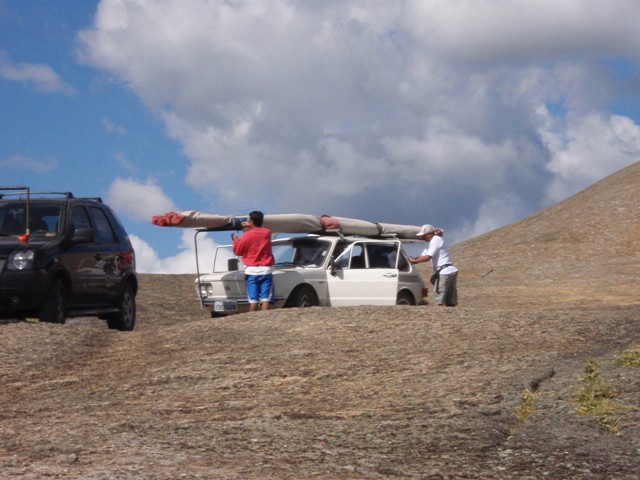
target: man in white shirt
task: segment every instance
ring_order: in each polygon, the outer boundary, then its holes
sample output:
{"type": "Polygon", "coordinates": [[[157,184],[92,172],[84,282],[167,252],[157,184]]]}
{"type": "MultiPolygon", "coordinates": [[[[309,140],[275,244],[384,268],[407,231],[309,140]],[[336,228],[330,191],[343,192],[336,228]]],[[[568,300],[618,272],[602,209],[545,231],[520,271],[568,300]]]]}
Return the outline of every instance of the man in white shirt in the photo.
{"type": "Polygon", "coordinates": [[[435,303],[440,306],[456,306],[458,302],[457,295],[457,282],[458,270],[453,264],[451,257],[442,237],[443,230],[434,228],[431,224],[424,224],[417,236],[430,244],[428,246],[419,257],[409,257],[410,262],[414,264],[431,261],[435,274],[430,278],[435,287],[435,303]]]}

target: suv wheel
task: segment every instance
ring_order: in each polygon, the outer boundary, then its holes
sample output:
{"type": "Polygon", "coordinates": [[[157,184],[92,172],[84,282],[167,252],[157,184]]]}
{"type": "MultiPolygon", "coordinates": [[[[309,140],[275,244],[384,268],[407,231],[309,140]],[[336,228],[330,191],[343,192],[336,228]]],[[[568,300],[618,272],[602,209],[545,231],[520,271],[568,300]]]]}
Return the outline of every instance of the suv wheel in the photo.
{"type": "Polygon", "coordinates": [[[45,295],[43,303],[39,310],[38,315],[40,321],[61,324],[65,324],[65,312],[64,285],[60,279],[54,279],[45,295]]]}
{"type": "Polygon", "coordinates": [[[131,286],[127,285],[119,300],[118,308],[119,312],[106,317],[108,326],[111,329],[116,329],[122,331],[132,331],[135,325],[136,311],[135,295],[131,286]]]}

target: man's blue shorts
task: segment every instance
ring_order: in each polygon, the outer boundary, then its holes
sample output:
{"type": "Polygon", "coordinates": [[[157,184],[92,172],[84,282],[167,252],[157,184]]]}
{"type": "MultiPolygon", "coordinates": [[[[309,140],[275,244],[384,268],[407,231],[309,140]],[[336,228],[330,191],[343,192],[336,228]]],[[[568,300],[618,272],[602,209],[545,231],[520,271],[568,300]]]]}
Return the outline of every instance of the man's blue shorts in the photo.
{"type": "Polygon", "coordinates": [[[250,303],[254,303],[268,301],[272,302],[273,290],[273,275],[271,273],[263,275],[247,275],[246,278],[247,295],[250,303]]]}

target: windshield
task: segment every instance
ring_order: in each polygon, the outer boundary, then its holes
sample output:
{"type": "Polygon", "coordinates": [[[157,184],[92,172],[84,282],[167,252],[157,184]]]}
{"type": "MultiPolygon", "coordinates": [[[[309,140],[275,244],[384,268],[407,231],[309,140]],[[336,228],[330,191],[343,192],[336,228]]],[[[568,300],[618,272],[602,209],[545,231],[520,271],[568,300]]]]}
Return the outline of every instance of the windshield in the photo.
{"type": "MultiPolygon", "coordinates": [[[[58,227],[61,214],[61,205],[52,204],[35,204],[31,203],[29,212],[30,216],[29,229],[31,236],[55,237],[58,233],[58,227]]],[[[0,205],[0,235],[7,236],[24,234],[27,230],[26,219],[26,202],[12,202],[0,205]]]]}
{"type": "Polygon", "coordinates": [[[245,268],[244,267],[239,258],[235,256],[231,245],[226,245],[222,246],[218,246],[215,252],[214,259],[213,272],[227,272],[245,268]]]}
{"type": "MultiPolygon", "coordinates": [[[[276,241],[271,244],[276,266],[293,266],[309,268],[319,268],[323,266],[330,250],[332,242],[322,241],[316,239],[302,238],[293,238],[283,241],[276,241]]],[[[234,253],[231,244],[217,247],[214,260],[213,272],[226,272],[236,270],[243,270],[244,266],[240,257],[236,257],[234,253]]]]}
{"type": "Polygon", "coordinates": [[[283,266],[289,265],[316,268],[323,266],[331,246],[330,242],[306,238],[301,239],[295,238],[281,243],[273,242],[273,253],[276,261],[276,265],[283,266]]]}

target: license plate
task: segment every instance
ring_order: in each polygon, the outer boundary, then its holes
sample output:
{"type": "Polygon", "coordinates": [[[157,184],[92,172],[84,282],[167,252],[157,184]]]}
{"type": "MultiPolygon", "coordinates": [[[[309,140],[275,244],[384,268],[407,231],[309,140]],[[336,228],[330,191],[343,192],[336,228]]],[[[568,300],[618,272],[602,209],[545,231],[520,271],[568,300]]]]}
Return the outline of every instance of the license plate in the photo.
{"type": "Polygon", "coordinates": [[[223,312],[236,311],[238,310],[238,306],[236,301],[232,300],[225,300],[223,301],[215,301],[214,306],[214,311],[217,312],[223,312]]]}

